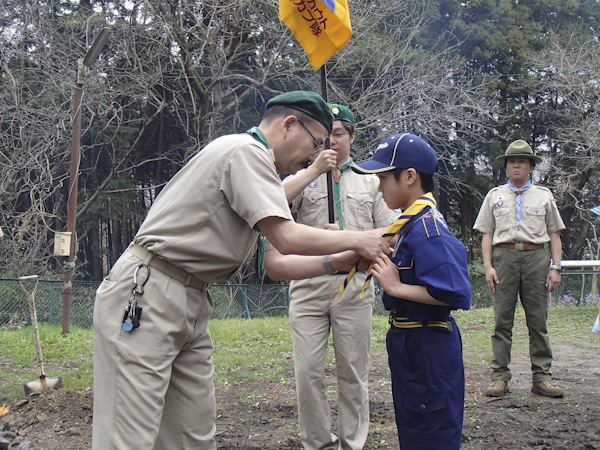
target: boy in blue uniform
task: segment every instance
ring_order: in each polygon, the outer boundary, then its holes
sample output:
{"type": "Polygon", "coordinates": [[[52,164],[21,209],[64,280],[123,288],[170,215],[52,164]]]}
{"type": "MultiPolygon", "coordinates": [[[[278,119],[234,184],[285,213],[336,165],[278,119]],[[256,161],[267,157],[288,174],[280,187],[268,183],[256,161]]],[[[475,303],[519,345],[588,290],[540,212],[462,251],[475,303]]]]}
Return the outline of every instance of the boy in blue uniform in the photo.
{"type": "Polygon", "coordinates": [[[460,333],[450,312],[457,309],[469,309],[471,294],[465,247],[449,230],[441,214],[437,211],[433,197],[433,177],[438,165],[434,150],[425,141],[413,134],[404,133],[387,137],[376,150],[372,159],[351,167],[356,173],[375,174],[381,179],[379,188],[388,206],[393,209],[402,208],[404,212],[386,234],[398,234],[398,239],[391,258],[383,254],[373,262],[372,274],[384,289],[383,301],[386,309],[390,310],[390,327],[387,337],[387,346],[392,379],[392,389],[400,446],[404,450],[460,449],[464,402],[464,371],[460,333]]]}

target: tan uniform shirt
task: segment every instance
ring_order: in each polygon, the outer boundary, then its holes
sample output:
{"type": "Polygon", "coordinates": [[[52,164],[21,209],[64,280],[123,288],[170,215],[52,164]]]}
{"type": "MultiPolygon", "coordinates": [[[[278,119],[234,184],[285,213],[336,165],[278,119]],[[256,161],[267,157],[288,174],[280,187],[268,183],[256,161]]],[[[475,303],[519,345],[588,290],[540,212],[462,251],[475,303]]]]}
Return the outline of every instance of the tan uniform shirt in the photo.
{"type": "Polygon", "coordinates": [[[248,134],[225,135],[211,142],[169,181],[155,201],[133,241],[200,279],[209,282],[221,282],[233,276],[238,268],[249,261],[253,253],[259,232],[253,227],[262,219],[274,216],[293,220],[275,165],[273,150],[267,149],[248,134]]]}
{"type": "Polygon", "coordinates": [[[559,214],[555,199],[548,188],[533,185],[522,194],[521,217],[520,224],[517,228],[516,211],[516,194],[505,184],[489,191],[483,203],[473,228],[481,233],[493,235],[492,245],[507,243],[520,243],[543,244],[550,241],[549,234],[563,230],[565,226],[559,214]]]}
{"type": "MultiPolygon", "coordinates": [[[[340,191],[342,199],[342,213],[344,229],[355,231],[363,231],[370,230],[390,224],[396,220],[400,214],[388,208],[378,190],[380,180],[374,175],[358,175],[350,169],[346,169],[342,174],[340,182],[340,191]]],[[[327,175],[322,174],[305,188],[293,201],[291,206],[293,211],[298,213],[298,222],[312,227],[321,228],[328,222],[327,175]]]]}

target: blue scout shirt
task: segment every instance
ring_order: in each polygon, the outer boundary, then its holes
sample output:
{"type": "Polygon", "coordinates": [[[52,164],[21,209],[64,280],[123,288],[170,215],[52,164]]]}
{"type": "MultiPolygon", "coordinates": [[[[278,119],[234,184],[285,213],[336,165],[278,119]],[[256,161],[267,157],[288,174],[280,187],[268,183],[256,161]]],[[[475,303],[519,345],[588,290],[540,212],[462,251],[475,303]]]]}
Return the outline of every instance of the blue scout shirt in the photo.
{"type": "Polygon", "coordinates": [[[386,309],[395,311],[394,315],[420,321],[443,321],[447,319],[451,310],[470,308],[471,291],[468,273],[465,246],[450,232],[442,215],[435,209],[428,206],[403,227],[393,255],[391,259],[396,265],[399,271],[401,281],[408,284],[425,286],[432,297],[449,305],[446,306],[429,305],[390,296],[384,292],[383,299],[386,309]]]}

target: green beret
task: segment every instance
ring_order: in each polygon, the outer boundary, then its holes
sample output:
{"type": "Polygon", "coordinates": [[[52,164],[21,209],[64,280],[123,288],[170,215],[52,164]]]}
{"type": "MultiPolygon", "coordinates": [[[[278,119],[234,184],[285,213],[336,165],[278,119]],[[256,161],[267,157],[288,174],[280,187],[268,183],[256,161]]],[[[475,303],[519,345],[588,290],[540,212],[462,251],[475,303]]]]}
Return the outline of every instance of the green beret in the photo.
{"type": "Polygon", "coordinates": [[[344,106],[336,104],[329,104],[331,110],[335,118],[335,120],[339,120],[346,121],[352,124],[354,123],[354,115],[350,109],[344,106]]]}
{"type": "Polygon", "coordinates": [[[328,105],[319,94],[309,91],[293,91],[276,96],[268,101],[266,105],[267,110],[270,106],[282,105],[300,111],[318,121],[326,128],[328,133],[331,133],[333,125],[334,117],[328,105]]]}

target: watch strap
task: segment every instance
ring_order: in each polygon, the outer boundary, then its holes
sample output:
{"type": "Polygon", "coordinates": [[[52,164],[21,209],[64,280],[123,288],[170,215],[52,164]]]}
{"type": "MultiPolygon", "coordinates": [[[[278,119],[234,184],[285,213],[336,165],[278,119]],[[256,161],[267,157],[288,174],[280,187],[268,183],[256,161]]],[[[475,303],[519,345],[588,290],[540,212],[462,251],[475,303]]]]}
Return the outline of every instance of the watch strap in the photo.
{"type": "Polygon", "coordinates": [[[328,275],[335,275],[336,273],[331,263],[331,255],[324,255],[323,258],[323,264],[326,270],[328,275]]]}

